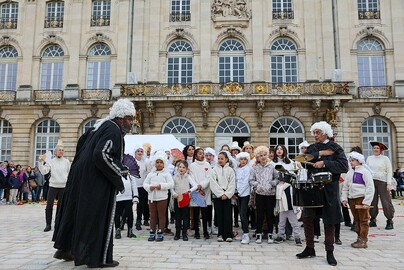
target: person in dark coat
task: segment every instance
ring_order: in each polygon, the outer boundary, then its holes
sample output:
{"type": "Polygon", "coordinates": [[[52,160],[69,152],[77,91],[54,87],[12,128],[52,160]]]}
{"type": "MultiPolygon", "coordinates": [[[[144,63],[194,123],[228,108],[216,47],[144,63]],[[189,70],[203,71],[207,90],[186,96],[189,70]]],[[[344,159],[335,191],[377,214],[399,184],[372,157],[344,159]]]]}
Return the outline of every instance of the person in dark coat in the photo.
{"type": "Polygon", "coordinates": [[[60,213],[55,223],[55,231],[53,236],[54,246],[57,250],[53,258],[69,261],[74,259],[75,266],[86,265],[90,268],[109,267],[119,266],[118,262],[113,260],[113,239],[114,217],[117,191],[124,193],[124,181],[129,172],[127,167],[122,164],[124,149],[124,135],[130,131],[135,114],[135,106],[127,99],[120,99],[114,103],[107,117],[97,121],[94,127],[81,136],[76,147],[76,153],[67,182],[65,193],[61,205],[60,213]]]}
{"type": "Polygon", "coordinates": [[[341,209],[341,205],[339,197],[339,181],[341,173],[345,173],[349,170],[347,159],[341,146],[333,141],[333,131],[328,123],[323,121],[313,124],[310,130],[316,142],[307,148],[306,153],[314,156],[314,160],[309,160],[314,164],[307,166],[309,176],[321,172],[331,172],[331,179],[325,182],[324,188],[321,189],[324,202],[324,206],[316,208],[304,208],[302,215],[306,240],[306,247],[303,252],[296,255],[299,259],[317,256],[314,249],[314,234],[313,219],[317,216],[321,216],[324,224],[326,257],[329,264],[334,266],[338,264],[333,254],[334,244],[335,224],[339,224],[342,220],[341,209]]]}

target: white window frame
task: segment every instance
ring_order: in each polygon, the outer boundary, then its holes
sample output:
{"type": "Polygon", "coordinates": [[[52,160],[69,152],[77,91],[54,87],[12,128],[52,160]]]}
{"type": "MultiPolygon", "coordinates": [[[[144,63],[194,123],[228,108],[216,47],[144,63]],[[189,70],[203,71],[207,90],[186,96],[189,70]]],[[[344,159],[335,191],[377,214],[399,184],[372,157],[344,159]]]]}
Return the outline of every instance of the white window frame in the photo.
{"type": "Polygon", "coordinates": [[[386,145],[390,149],[384,152],[385,156],[386,154],[392,161],[391,152],[390,150],[392,145],[391,140],[391,125],[387,121],[382,118],[378,117],[370,117],[365,120],[361,125],[362,137],[362,145],[363,153],[366,159],[369,155],[373,155],[372,147],[369,142],[374,141],[380,142],[386,145]]]}
{"type": "Polygon", "coordinates": [[[271,46],[271,54],[270,63],[271,79],[272,83],[297,83],[299,75],[298,71],[298,62],[297,47],[295,43],[291,40],[286,38],[279,38],[274,41],[271,46]],[[271,67],[275,64],[276,65],[281,64],[281,69],[271,67]],[[279,81],[280,76],[277,73],[277,71],[281,71],[282,75],[281,81],[279,81]],[[279,57],[282,61],[278,62],[279,57]],[[295,64],[295,68],[291,67],[295,64]],[[290,67],[286,66],[290,64],[290,67]],[[291,59],[294,58],[294,61],[291,59]]]}
{"type": "Polygon", "coordinates": [[[44,154],[48,151],[51,151],[53,153],[58,141],[60,133],[60,127],[56,120],[50,119],[45,119],[37,124],[35,128],[35,148],[33,164],[35,164],[38,159],[40,155],[44,154]]]}
{"type": "Polygon", "coordinates": [[[269,129],[269,144],[272,148],[279,144],[284,145],[288,151],[289,157],[292,158],[299,154],[299,144],[304,141],[305,132],[304,127],[301,122],[294,118],[290,117],[280,117],[274,121],[271,125],[269,129]]]}
{"type": "Polygon", "coordinates": [[[170,45],[168,49],[167,60],[167,83],[171,85],[172,84],[191,84],[193,80],[193,58],[192,47],[190,43],[186,41],[182,40],[177,40],[170,45]],[[187,65],[185,69],[183,69],[183,65],[187,65]],[[192,73],[188,76],[189,71],[192,73]],[[187,68],[190,64],[190,69],[187,68]],[[185,75],[182,74],[185,72],[185,75]],[[178,63],[174,62],[178,61],[178,63]],[[177,67],[177,69],[174,68],[177,67]]]}
{"type": "Polygon", "coordinates": [[[245,82],[246,72],[246,68],[245,49],[242,43],[235,39],[226,39],[219,47],[218,71],[219,79],[219,83],[226,83],[232,81],[243,83],[245,82]],[[233,69],[235,64],[242,68],[233,69]],[[228,64],[229,68],[224,67],[228,64]],[[225,75],[228,71],[229,75],[225,75]],[[242,76],[240,74],[242,70],[242,76]],[[223,75],[220,74],[223,72],[223,75]],[[221,65],[223,66],[221,69],[221,65]]]}
{"type": "Polygon", "coordinates": [[[16,91],[16,87],[18,67],[17,62],[18,53],[16,49],[12,46],[5,46],[0,48],[0,90],[11,90],[16,91]]]}
{"type": "Polygon", "coordinates": [[[93,45],[90,49],[88,54],[86,84],[86,89],[110,89],[111,69],[111,50],[107,44],[103,43],[99,43],[93,45]],[[103,46],[103,48],[97,47],[98,46],[103,46]],[[94,73],[91,71],[95,71],[94,73]]]}
{"type": "Polygon", "coordinates": [[[46,47],[42,54],[41,64],[40,85],[40,90],[60,90],[62,89],[64,73],[64,58],[63,60],[64,53],[63,49],[58,45],[53,45],[46,47]]]}
{"type": "Polygon", "coordinates": [[[379,41],[373,38],[366,38],[361,40],[358,44],[357,66],[358,70],[358,86],[385,86],[387,80],[386,75],[386,71],[385,54],[383,46],[379,41]],[[377,76],[373,75],[377,74],[377,76]]]}
{"type": "Polygon", "coordinates": [[[11,159],[11,154],[12,134],[12,127],[9,121],[8,121],[4,119],[0,119],[0,161],[8,160],[9,162],[11,159]]]}
{"type": "Polygon", "coordinates": [[[177,117],[169,120],[163,125],[161,133],[164,134],[173,134],[177,139],[178,140],[185,145],[196,145],[196,129],[194,124],[189,119],[182,117],[177,117]]]}

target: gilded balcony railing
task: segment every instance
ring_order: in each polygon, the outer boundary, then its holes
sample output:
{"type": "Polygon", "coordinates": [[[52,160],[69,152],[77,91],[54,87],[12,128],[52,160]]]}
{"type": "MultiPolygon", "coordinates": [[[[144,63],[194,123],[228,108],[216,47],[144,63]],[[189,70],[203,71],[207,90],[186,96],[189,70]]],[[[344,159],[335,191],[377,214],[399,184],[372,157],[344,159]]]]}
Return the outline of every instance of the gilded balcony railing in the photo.
{"type": "Polygon", "coordinates": [[[392,97],[392,86],[360,86],[362,87],[358,87],[358,91],[360,99],[361,98],[388,98],[392,97]]]}
{"type": "Polygon", "coordinates": [[[0,18],[0,29],[15,29],[17,28],[17,24],[18,18],[0,18]]]}
{"type": "Polygon", "coordinates": [[[90,25],[93,26],[109,26],[110,24],[110,15],[94,15],[91,17],[91,21],[90,25]]]}
{"type": "Polygon", "coordinates": [[[327,82],[293,83],[288,83],[280,84],[263,82],[255,83],[246,83],[242,84],[237,82],[229,82],[224,84],[214,83],[197,83],[186,85],[172,85],[155,83],[151,83],[132,85],[121,85],[121,96],[196,96],[211,95],[216,96],[239,95],[251,96],[260,95],[332,95],[336,94],[345,95],[349,94],[349,82],[327,82]]]}
{"type": "Polygon", "coordinates": [[[109,89],[81,89],[81,99],[84,100],[110,100],[111,98],[112,91],[109,89]]]}
{"type": "Polygon", "coordinates": [[[47,28],[63,28],[63,16],[47,16],[49,17],[45,17],[44,23],[44,27],[47,28]]]}
{"type": "Polygon", "coordinates": [[[380,11],[378,10],[373,10],[375,11],[369,10],[365,11],[360,11],[358,12],[358,16],[360,20],[375,19],[380,19],[380,11]]]}
{"type": "Polygon", "coordinates": [[[294,11],[273,11],[272,16],[273,14],[273,18],[274,20],[283,19],[294,19],[294,11]]]}
{"type": "Polygon", "coordinates": [[[16,91],[14,90],[0,90],[0,101],[14,101],[16,97],[16,91]]]}
{"type": "Polygon", "coordinates": [[[63,91],[59,89],[48,89],[44,90],[33,90],[33,97],[34,101],[59,101],[63,100],[63,91]]]}
{"type": "Polygon", "coordinates": [[[191,21],[191,13],[189,12],[174,12],[170,14],[170,22],[184,22],[191,21]]]}

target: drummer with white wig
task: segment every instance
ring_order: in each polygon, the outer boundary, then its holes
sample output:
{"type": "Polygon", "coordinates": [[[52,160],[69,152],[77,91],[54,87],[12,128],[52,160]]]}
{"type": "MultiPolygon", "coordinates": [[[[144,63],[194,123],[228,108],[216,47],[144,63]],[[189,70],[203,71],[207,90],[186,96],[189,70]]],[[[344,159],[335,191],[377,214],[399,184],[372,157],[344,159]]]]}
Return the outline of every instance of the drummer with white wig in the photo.
{"type": "Polygon", "coordinates": [[[333,132],[331,127],[326,121],[320,121],[312,125],[310,130],[315,139],[315,143],[310,145],[307,149],[305,154],[309,154],[314,157],[311,161],[313,165],[308,164],[307,168],[309,176],[318,173],[329,173],[329,180],[324,182],[324,188],[322,190],[324,201],[324,206],[315,208],[304,208],[302,213],[304,228],[306,239],[306,247],[303,252],[295,255],[300,259],[313,257],[317,256],[314,249],[314,234],[313,221],[316,216],[321,216],[324,224],[325,238],[325,246],[327,263],[335,267],[338,264],[333,254],[334,246],[335,224],[342,222],[341,207],[339,196],[339,181],[341,173],[346,173],[348,170],[348,163],[344,151],[341,146],[333,141],[333,132]]]}

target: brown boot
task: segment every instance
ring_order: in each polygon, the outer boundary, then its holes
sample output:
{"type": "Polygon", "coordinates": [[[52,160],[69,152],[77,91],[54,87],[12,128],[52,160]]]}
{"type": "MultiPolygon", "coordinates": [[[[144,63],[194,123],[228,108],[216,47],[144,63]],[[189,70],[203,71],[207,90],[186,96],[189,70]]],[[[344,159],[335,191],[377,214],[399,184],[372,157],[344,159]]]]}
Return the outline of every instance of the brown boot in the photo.
{"type": "Polygon", "coordinates": [[[357,238],[357,240],[355,242],[351,243],[351,247],[354,247],[354,245],[360,242],[360,238],[357,238]]]}
{"type": "Polygon", "coordinates": [[[368,246],[367,247],[367,242],[362,240],[358,241],[360,242],[354,243],[353,242],[352,247],[357,248],[367,248],[368,246]]]}

